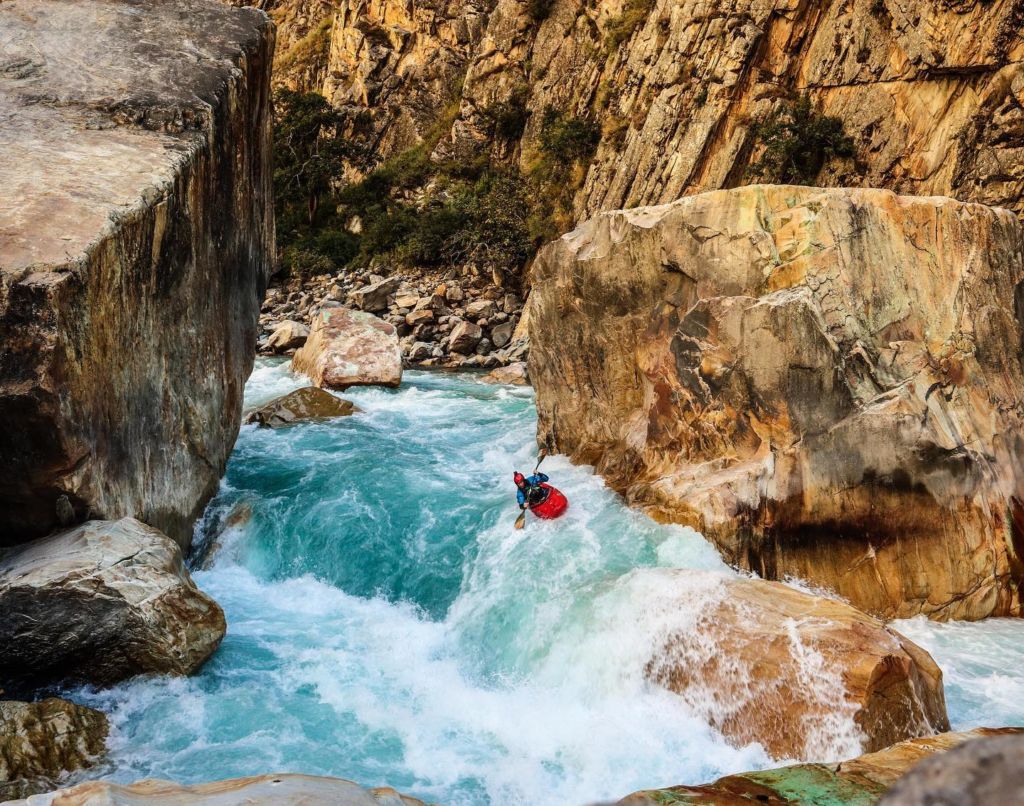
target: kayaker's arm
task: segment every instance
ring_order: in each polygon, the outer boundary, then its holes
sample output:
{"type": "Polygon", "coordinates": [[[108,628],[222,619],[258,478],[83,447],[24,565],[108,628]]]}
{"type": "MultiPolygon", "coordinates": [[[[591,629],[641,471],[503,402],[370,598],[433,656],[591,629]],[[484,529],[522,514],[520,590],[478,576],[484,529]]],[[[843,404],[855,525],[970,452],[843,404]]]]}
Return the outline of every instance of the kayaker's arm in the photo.
{"type": "Polygon", "coordinates": [[[517,493],[516,494],[518,503],[521,509],[525,509],[526,505],[526,500],[525,493],[521,489],[517,489],[517,493]]]}

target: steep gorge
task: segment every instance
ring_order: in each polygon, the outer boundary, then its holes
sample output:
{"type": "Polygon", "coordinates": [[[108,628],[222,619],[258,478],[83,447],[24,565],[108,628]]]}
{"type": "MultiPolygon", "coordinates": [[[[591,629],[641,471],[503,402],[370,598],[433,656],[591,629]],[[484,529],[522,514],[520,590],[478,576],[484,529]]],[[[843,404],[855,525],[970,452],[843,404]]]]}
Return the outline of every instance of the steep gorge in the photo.
{"type": "MultiPolygon", "coordinates": [[[[944,195],[1024,211],[1024,5],[1018,0],[910,3],[893,0],[857,0],[817,3],[806,0],[734,0],[730,2],[659,0],[440,2],[410,5],[394,0],[334,0],[332,14],[326,0],[301,19],[305,30],[317,19],[321,38],[308,88],[316,87],[349,118],[350,133],[368,149],[371,164],[431,137],[435,159],[469,159],[481,154],[528,169],[535,159],[544,111],[549,108],[600,122],[602,139],[588,167],[577,179],[572,205],[577,220],[602,210],[666,202],[685,194],[746,184],[759,149],[754,125],[790,94],[804,91],[821,113],[839,117],[854,138],[855,157],[830,161],[813,180],[822,185],[880,187],[916,195],[944,195]],[[522,134],[498,131],[493,113],[496,108],[519,110],[522,134]]],[[[287,40],[295,8],[311,8],[306,2],[269,2],[287,40]]],[[[287,70],[278,79],[296,85],[287,70]]]]}

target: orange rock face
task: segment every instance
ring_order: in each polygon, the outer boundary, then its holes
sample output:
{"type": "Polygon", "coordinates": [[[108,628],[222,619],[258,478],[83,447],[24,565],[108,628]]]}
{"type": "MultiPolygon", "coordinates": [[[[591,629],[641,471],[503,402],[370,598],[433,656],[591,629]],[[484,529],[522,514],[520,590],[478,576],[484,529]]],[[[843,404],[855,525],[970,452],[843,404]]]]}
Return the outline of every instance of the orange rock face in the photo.
{"type": "Polygon", "coordinates": [[[970,619],[1019,613],[1024,541],[1024,455],[1022,359],[1024,303],[1024,233],[1012,213],[946,199],[900,197],[885,191],[752,186],[685,198],[668,205],[601,214],[544,249],[537,260],[530,309],[530,376],[537,391],[541,441],[581,461],[591,463],[632,501],[660,517],[694,526],[714,541],[728,561],[768,578],[803,577],[878,615],[970,619]]]}
{"type": "Polygon", "coordinates": [[[949,730],[940,669],[925,651],[884,624],[841,602],[804,593],[782,584],[753,579],[694,580],[696,572],[660,571],[652,573],[678,578],[679,606],[700,614],[695,623],[672,631],[645,668],[649,679],[679,694],[689,706],[737,744],[761,743],[773,758],[837,759],[857,752],[877,750],[899,741],[949,730]],[[690,598],[700,598],[699,608],[690,598]]]}

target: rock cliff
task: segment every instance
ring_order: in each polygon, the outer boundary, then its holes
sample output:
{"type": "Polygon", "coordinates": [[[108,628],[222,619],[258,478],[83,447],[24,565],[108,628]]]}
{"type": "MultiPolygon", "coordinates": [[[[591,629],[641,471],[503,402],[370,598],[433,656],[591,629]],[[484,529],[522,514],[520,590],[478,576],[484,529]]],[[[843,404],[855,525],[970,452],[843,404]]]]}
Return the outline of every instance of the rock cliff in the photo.
{"type": "Polygon", "coordinates": [[[882,616],[928,615],[939,619],[1019,614],[1024,542],[1024,375],[1024,230],[1011,212],[946,199],[899,197],[885,191],[753,186],[684,198],[670,205],[601,214],[546,248],[537,257],[530,309],[530,376],[537,390],[541,441],[597,468],[632,501],[663,517],[695,526],[716,543],[728,561],[772,579],[793,575],[834,590],[862,609],[882,616]]]}
{"type": "Polygon", "coordinates": [[[274,33],[264,13],[201,0],[60,2],[56,0],[9,0],[0,5],[0,153],[0,418],[0,544],[14,543],[89,517],[136,516],[187,545],[194,519],[216,487],[239,427],[243,385],[252,365],[260,303],[274,251],[270,161],[269,75],[274,33]]]}
{"type": "MultiPolygon", "coordinates": [[[[841,3],[804,0],[740,0],[728,4],[699,0],[528,0],[443,0],[410,6],[398,0],[336,0],[321,92],[348,113],[373,162],[421,141],[434,124],[444,129],[436,156],[490,153],[500,159],[530,165],[545,108],[596,118],[602,128],[601,143],[576,191],[574,206],[580,218],[601,210],[674,201],[679,195],[741,185],[758,154],[754,122],[774,109],[785,95],[802,91],[822,113],[840,117],[855,140],[855,158],[829,162],[817,178],[818,184],[887,187],[904,193],[945,195],[1024,210],[1024,8],[1015,0],[955,0],[939,3],[862,0],[841,3]],[[525,130],[509,138],[496,132],[493,108],[510,103],[525,113],[525,130]]],[[[278,0],[275,7],[307,7],[309,0],[278,0]]]]}

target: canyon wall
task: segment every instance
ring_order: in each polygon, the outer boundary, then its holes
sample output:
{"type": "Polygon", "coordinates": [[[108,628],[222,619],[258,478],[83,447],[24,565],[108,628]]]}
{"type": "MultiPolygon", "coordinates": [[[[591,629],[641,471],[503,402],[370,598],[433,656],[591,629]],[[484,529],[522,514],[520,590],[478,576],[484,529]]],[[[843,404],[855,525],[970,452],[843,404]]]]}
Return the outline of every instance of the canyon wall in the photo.
{"type": "MultiPolygon", "coordinates": [[[[806,92],[820,112],[839,117],[854,140],[855,157],[830,161],[813,181],[818,185],[883,187],[917,195],[945,195],[1024,211],[1024,5],[1018,0],[951,0],[939,3],[896,0],[739,0],[728,4],[707,0],[496,0],[437,0],[412,6],[398,0],[333,0],[335,13],[315,62],[323,67],[322,93],[350,115],[351,134],[367,148],[371,163],[437,135],[436,159],[484,154],[528,168],[534,161],[544,109],[589,117],[601,125],[601,143],[574,193],[577,220],[601,210],[669,202],[681,195],[749,183],[749,168],[759,155],[753,125],[790,93],[806,92]],[[526,129],[510,141],[497,133],[491,109],[508,103],[522,105],[526,129]]],[[[309,6],[309,0],[276,0],[273,13],[282,21],[282,37],[290,37],[289,9],[309,6]]]]}
{"type": "Polygon", "coordinates": [[[772,579],[794,576],[836,591],[860,608],[881,616],[904,617],[922,613],[941,620],[1020,614],[1024,521],[1024,229],[1012,212],[940,198],[900,197],[882,190],[750,186],[686,197],[673,204],[600,214],[542,250],[535,261],[530,313],[530,376],[536,389],[541,444],[592,465],[631,500],[658,516],[693,526],[715,542],[729,562],[772,579]]]}
{"type": "Polygon", "coordinates": [[[217,486],[239,428],[243,386],[252,366],[259,309],[274,253],[270,152],[270,69],[275,35],[264,13],[201,0],[141,1],[8,0],[0,5],[0,29],[4,42],[0,79],[0,381],[0,545],[16,543],[87,518],[137,517],[187,545],[194,519],[217,486]]]}

